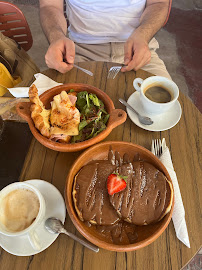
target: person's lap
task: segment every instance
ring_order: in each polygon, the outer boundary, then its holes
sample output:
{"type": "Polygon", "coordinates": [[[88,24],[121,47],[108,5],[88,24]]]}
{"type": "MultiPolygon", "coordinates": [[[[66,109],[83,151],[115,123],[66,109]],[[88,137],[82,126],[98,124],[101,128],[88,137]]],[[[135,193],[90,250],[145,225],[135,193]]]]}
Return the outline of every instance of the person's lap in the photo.
{"type": "MultiPolygon", "coordinates": [[[[113,62],[121,64],[124,64],[124,43],[120,42],[112,42],[114,43],[94,44],[76,44],[75,42],[76,47],[76,51],[75,62],[94,61],[98,61],[113,62]]],[[[151,59],[150,63],[141,68],[155,75],[167,77],[167,78],[171,79],[170,75],[169,74],[163,61],[161,60],[156,52],[156,50],[158,47],[158,43],[154,38],[150,43],[151,59]]]]}

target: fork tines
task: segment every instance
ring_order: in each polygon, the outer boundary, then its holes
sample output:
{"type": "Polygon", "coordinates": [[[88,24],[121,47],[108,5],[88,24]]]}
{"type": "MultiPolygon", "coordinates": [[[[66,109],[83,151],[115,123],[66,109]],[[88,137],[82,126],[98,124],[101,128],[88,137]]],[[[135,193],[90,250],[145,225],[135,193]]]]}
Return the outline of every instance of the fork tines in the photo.
{"type": "Polygon", "coordinates": [[[154,155],[158,157],[160,157],[162,153],[162,144],[160,139],[154,139],[156,140],[152,140],[152,148],[154,152],[154,155]]]}
{"type": "Polygon", "coordinates": [[[115,67],[111,67],[108,73],[108,77],[106,78],[110,79],[114,79],[120,70],[121,70],[122,66],[113,66],[115,67]]]}

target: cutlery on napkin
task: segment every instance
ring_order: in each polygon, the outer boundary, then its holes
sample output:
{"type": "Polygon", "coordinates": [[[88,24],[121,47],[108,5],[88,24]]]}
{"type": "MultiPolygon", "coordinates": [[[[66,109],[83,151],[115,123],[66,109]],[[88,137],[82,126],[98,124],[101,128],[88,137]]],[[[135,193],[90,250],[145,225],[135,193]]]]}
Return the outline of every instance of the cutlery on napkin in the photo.
{"type": "Polygon", "coordinates": [[[163,138],[161,148],[162,146],[162,153],[159,159],[163,164],[166,168],[172,180],[173,185],[174,189],[174,208],[172,218],[176,234],[179,240],[183,242],[186,246],[190,248],[190,245],[188,233],[185,218],[185,212],[182,199],[178,182],[176,174],[174,170],[170,153],[169,149],[166,145],[165,138],[163,138]]]}
{"type": "MultiPolygon", "coordinates": [[[[32,83],[35,84],[37,88],[39,93],[38,94],[40,95],[46,91],[47,90],[56,86],[61,85],[62,85],[62,83],[58,83],[48,77],[43,74],[39,73],[38,73],[33,76],[37,79],[32,83]]],[[[16,87],[12,88],[8,88],[9,92],[15,97],[29,97],[28,90],[29,92],[29,87],[16,87]]]]}

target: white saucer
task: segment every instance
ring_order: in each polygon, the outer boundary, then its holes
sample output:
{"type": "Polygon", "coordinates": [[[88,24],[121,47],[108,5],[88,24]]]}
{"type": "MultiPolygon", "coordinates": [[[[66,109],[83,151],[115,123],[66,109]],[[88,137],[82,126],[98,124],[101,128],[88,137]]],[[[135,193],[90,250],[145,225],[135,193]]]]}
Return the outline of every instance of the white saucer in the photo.
{"type": "Polygon", "coordinates": [[[175,126],[179,121],[181,117],[182,111],[179,101],[176,102],[172,108],[168,111],[164,113],[157,115],[148,115],[143,109],[140,99],[140,93],[136,91],[129,98],[127,102],[139,113],[144,116],[148,116],[152,119],[154,123],[151,125],[144,125],[140,123],[138,118],[136,114],[129,109],[127,107],[127,111],[128,115],[132,122],[133,122],[138,126],[146,130],[153,131],[162,131],[167,130],[175,126]]]}
{"type": "Polygon", "coordinates": [[[38,251],[34,250],[29,241],[27,236],[10,237],[0,234],[0,246],[5,250],[10,253],[14,255],[21,256],[28,256],[36,254],[44,250],[48,247],[55,241],[59,234],[52,234],[45,229],[44,224],[45,220],[49,217],[56,217],[60,219],[64,224],[66,214],[66,210],[64,200],[62,196],[56,187],[48,182],[41,180],[29,180],[24,182],[31,184],[36,187],[37,187],[44,197],[46,205],[46,211],[44,220],[39,226],[36,230],[36,232],[41,242],[42,249],[38,251]]]}

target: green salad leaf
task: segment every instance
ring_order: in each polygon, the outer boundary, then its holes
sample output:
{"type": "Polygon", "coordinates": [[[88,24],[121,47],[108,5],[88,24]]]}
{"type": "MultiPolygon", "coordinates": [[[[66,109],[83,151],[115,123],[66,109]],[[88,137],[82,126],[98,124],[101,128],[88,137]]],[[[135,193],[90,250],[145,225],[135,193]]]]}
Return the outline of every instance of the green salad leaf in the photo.
{"type": "Polygon", "coordinates": [[[88,96],[88,92],[87,91],[84,91],[77,93],[77,97],[76,106],[79,110],[80,112],[83,108],[87,103],[86,98],[86,93],[88,96]]]}
{"type": "Polygon", "coordinates": [[[90,93],[90,95],[87,91],[83,91],[78,93],[77,92],[77,96],[76,107],[78,108],[80,112],[80,116],[79,133],[77,136],[73,136],[71,140],[72,143],[80,142],[91,138],[96,136],[101,132],[106,129],[106,125],[109,118],[109,115],[105,109],[104,104],[97,96],[96,94],[90,93]]]}
{"type": "Polygon", "coordinates": [[[87,92],[86,97],[87,107],[90,108],[90,102],[88,93],[87,92]]]}
{"type": "Polygon", "coordinates": [[[77,141],[81,141],[82,137],[82,132],[79,132],[79,134],[75,136],[72,136],[71,143],[76,143],[77,141]]]}
{"type": "Polygon", "coordinates": [[[108,114],[106,114],[103,118],[103,122],[105,125],[108,121],[110,115],[108,114]]]}
{"type": "Polygon", "coordinates": [[[100,107],[100,105],[98,97],[94,94],[89,94],[89,100],[90,98],[95,106],[100,107]]]}
{"type": "Polygon", "coordinates": [[[84,127],[88,125],[88,122],[86,120],[82,120],[79,125],[79,131],[83,129],[84,127]]]}

